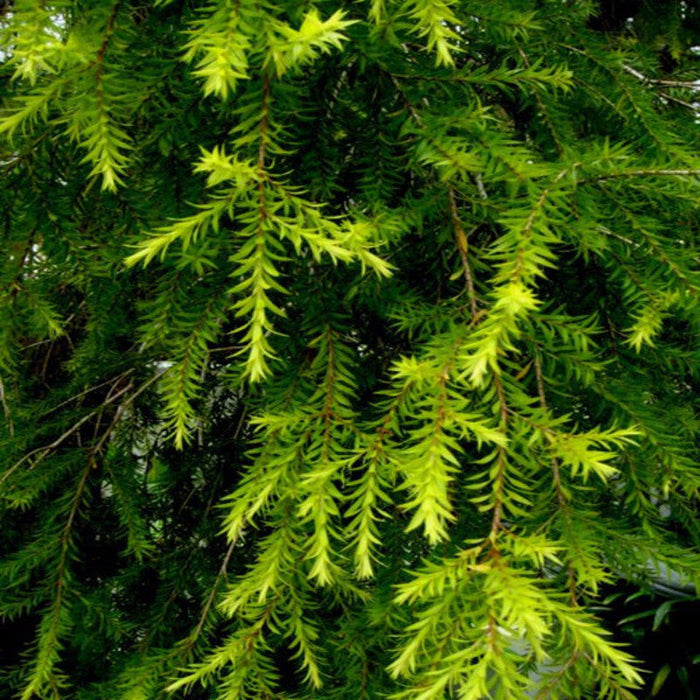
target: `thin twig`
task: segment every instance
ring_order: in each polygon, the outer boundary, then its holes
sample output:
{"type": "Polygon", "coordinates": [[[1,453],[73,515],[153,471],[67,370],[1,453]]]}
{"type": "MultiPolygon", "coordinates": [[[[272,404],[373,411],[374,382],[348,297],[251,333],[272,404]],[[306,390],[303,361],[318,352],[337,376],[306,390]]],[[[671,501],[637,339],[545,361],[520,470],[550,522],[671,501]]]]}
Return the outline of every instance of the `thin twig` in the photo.
{"type": "MultiPolygon", "coordinates": [[[[450,186],[448,191],[450,211],[457,245],[464,273],[472,320],[475,321],[478,317],[478,311],[472,271],[468,259],[468,240],[459,217],[454,188],[450,186]]],[[[406,95],[395,76],[390,74],[391,79],[411,117],[418,126],[423,128],[423,123],[419,114],[406,95]]],[[[433,138],[426,132],[425,137],[437,150],[449,160],[453,160],[449,153],[445,152],[433,138]]],[[[479,174],[474,179],[481,199],[487,199],[488,197],[479,174]]]]}
{"type": "MultiPolygon", "coordinates": [[[[117,408],[112,419],[112,420],[100,439],[97,443],[91,450],[91,454],[93,458],[100,454],[104,445],[111,435],[114,429],[117,425],[122,416],[125,405],[121,403],[117,408]]],[[[129,382],[126,390],[133,388],[133,382],[129,382]]]]}
{"type": "Polygon", "coordinates": [[[686,177],[695,176],[700,176],[700,169],[635,169],[631,170],[619,171],[588,178],[584,178],[577,181],[577,185],[587,184],[593,182],[599,182],[611,179],[626,177],[644,177],[667,176],[682,176],[686,177]]]}
{"type": "Polygon", "coordinates": [[[237,538],[234,538],[231,542],[225,556],[221,566],[206,602],[203,608],[197,625],[193,632],[188,639],[187,645],[191,648],[194,644],[201,633],[210,611],[220,583],[222,579],[226,576],[229,562],[237,542],[237,538]]]}
{"type": "MultiPolygon", "coordinates": [[[[558,461],[555,456],[551,456],[550,463],[554,480],[556,497],[563,516],[569,524],[571,520],[571,515],[568,500],[563,488],[561,476],[561,469],[558,461]]],[[[534,364],[537,388],[540,405],[543,411],[549,412],[548,405],[546,399],[540,352],[536,352],[534,358],[534,364]]],[[[572,607],[577,607],[576,581],[575,572],[569,560],[567,567],[567,578],[569,593],[569,602],[572,607]]]]}
{"type": "Polygon", "coordinates": [[[83,391],[65,400],[49,409],[48,411],[42,414],[42,418],[44,418],[60,408],[87,395],[92,392],[107,385],[114,385],[134,371],[132,367],[124,372],[117,376],[93,386],[89,387],[83,391]]]}
{"type": "Polygon", "coordinates": [[[459,216],[454,189],[450,186],[449,191],[450,210],[455,236],[456,242],[462,265],[472,320],[476,321],[478,315],[478,311],[475,291],[473,277],[468,257],[468,238],[463,229],[459,216]]]}
{"type": "MultiPolygon", "coordinates": [[[[30,459],[36,454],[40,453],[39,457],[32,466],[34,466],[56,449],[67,439],[82,427],[85,423],[103,410],[105,406],[113,403],[126,393],[134,385],[130,382],[127,386],[117,392],[103,402],[100,406],[83,417],[50,444],[32,450],[26,454],[6,471],[0,478],[0,485],[25,462],[30,459]]],[[[168,367],[160,371],[148,380],[132,394],[122,403],[122,407],[131,403],[144,391],[167,372],[172,368],[168,367]]]]}
{"type": "Polygon", "coordinates": [[[8,429],[11,436],[14,437],[14,427],[9,406],[6,400],[6,396],[3,382],[0,376],[0,402],[1,402],[5,418],[8,425],[8,429]]]}
{"type": "Polygon", "coordinates": [[[673,96],[665,92],[659,92],[658,94],[665,99],[678,104],[691,110],[697,113],[700,113],[700,102],[696,104],[690,103],[673,96]]]}
{"type": "MultiPolygon", "coordinates": [[[[503,526],[502,522],[503,514],[503,494],[506,479],[505,474],[506,464],[504,447],[499,445],[497,449],[497,471],[495,476],[494,493],[494,505],[491,528],[489,537],[492,555],[499,556],[499,551],[496,541],[499,533],[503,526]]],[[[499,405],[500,427],[505,436],[507,430],[509,412],[504,389],[500,376],[494,372],[493,379],[499,405]]]]}
{"type": "Polygon", "coordinates": [[[623,70],[632,75],[645,84],[694,90],[700,92],[700,81],[684,81],[665,79],[657,79],[649,78],[639,71],[623,63],[623,70]]]}
{"type": "Polygon", "coordinates": [[[32,466],[35,466],[49,454],[56,449],[66,440],[77,431],[88,421],[103,410],[105,404],[113,402],[127,391],[127,387],[125,389],[114,395],[110,401],[106,401],[98,408],[85,415],[51,443],[47,445],[36,448],[26,454],[6,471],[0,479],[0,485],[25,462],[30,459],[36,454],[41,453],[39,457],[32,466]]]}

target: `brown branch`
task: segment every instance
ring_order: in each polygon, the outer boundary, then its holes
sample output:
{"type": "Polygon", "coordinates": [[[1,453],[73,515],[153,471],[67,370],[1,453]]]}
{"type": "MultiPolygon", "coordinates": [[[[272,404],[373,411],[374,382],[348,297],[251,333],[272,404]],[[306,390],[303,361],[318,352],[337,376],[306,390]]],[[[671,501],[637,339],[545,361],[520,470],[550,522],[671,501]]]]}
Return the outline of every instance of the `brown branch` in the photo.
{"type": "Polygon", "coordinates": [[[4,384],[0,376],[0,402],[2,406],[5,418],[8,425],[8,429],[11,436],[14,436],[14,426],[9,406],[6,399],[4,384]]]}
{"type": "MultiPolygon", "coordinates": [[[[0,478],[0,485],[25,462],[38,453],[39,456],[32,466],[33,467],[48,456],[52,452],[63,444],[70,436],[74,434],[88,421],[103,411],[105,406],[115,402],[132,388],[133,384],[129,381],[129,384],[108,398],[96,409],[87,414],[70,427],[61,435],[49,444],[32,450],[26,454],[6,471],[0,478]]],[[[122,408],[131,403],[150,386],[167,372],[170,367],[158,372],[142,385],[121,404],[122,408]]]]}
{"type": "Polygon", "coordinates": [[[579,165],[578,162],[572,166],[566,168],[562,170],[557,174],[552,182],[548,186],[544,188],[523,227],[523,232],[529,234],[531,230],[538,212],[540,211],[546,201],[554,186],[560,182],[569,171],[579,165]]]}
{"type": "Polygon", "coordinates": [[[478,310],[474,285],[473,276],[468,258],[468,237],[465,233],[460,220],[456,200],[454,189],[450,186],[449,193],[450,211],[454,230],[457,247],[461,260],[472,320],[475,322],[478,316],[478,310]]]}
{"type": "Polygon", "coordinates": [[[61,592],[64,585],[63,581],[65,574],[68,547],[72,528],[82,497],[92,466],[89,462],[87,467],[83,472],[79,481],[73,500],[67,521],[61,535],[61,552],[57,574],[57,586],[59,590],[57,597],[60,605],[61,592]]]}
{"type": "MultiPolygon", "coordinates": [[[[393,74],[387,73],[399,94],[406,110],[407,110],[417,125],[422,129],[424,125],[418,112],[406,95],[402,87],[393,74]]],[[[436,140],[429,135],[431,134],[423,132],[425,139],[446,159],[452,163],[458,170],[462,167],[449,152],[444,150],[436,140]]],[[[470,179],[476,188],[481,199],[488,200],[488,196],[484,187],[483,182],[479,173],[467,173],[470,179]]]]}
{"type": "MultiPolygon", "coordinates": [[[[616,203],[624,213],[631,226],[631,229],[638,233],[660,261],[664,264],[668,266],[687,288],[690,294],[696,295],[699,290],[692,282],[684,272],[674,261],[670,259],[665,251],[654,241],[653,237],[646,231],[644,227],[637,224],[633,215],[623,203],[616,200],[616,203]]],[[[626,243],[635,247],[640,247],[640,244],[609,230],[604,227],[600,227],[600,230],[607,235],[614,237],[626,243]]]]}
{"type": "Polygon", "coordinates": [[[221,581],[226,575],[229,562],[235,547],[237,543],[237,539],[233,539],[230,544],[206,602],[203,608],[197,625],[192,633],[187,639],[185,646],[188,649],[192,649],[202,631],[210,611],[221,581]]]}
{"type": "MultiPolygon", "coordinates": [[[[50,629],[56,640],[54,652],[60,648],[58,640],[60,629],[60,621],[61,611],[65,594],[67,560],[70,541],[70,536],[78,509],[81,503],[87,480],[91,470],[91,465],[89,461],[78,482],[67,520],[59,537],[60,552],[58,565],[56,569],[55,587],[56,593],[47,616],[50,621],[50,629]]],[[[48,661],[48,667],[40,670],[38,666],[35,673],[44,675],[43,680],[47,682],[58,691],[58,687],[54,675],[54,661],[48,661]]],[[[25,694],[30,690],[35,689],[35,678],[25,690],[25,694]]]]}
{"type": "Polygon", "coordinates": [[[650,78],[630,66],[623,64],[623,70],[631,75],[632,75],[642,82],[649,85],[657,85],[665,87],[670,87],[694,90],[700,92],[700,81],[684,81],[665,79],[656,79],[650,78]]]}
{"type": "Polygon", "coordinates": [[[327,327],[326,331],[328,346],[328,366],[326,375],[327,381],[327,390],[323,410],[321,415],[324,421],[325,426],[324,435],[324,443],[328,442],[330,430],[330,422],[334,415],[333,404],[333,397],[335,386],[335,350],[333,332],[331,328],[327,327]]]}
{"type": "MultiPolygon", "coordinates": [[[[89,387],[83,391],[69,398],[54,406],[41,415],[44,418],[60,408],[72,402],[77,400],[98,389],[108,385],[114,385],[116,384],[134,371],[132,367],[121,374],[113,378],[89,387]]],[[[28,348],[32,346],[24,346],[28,348]]]]}
{"type": "MultiPolygon", "coordinates": [[[[571,515],[569,503],[562,485],[561,470],[559,463],[555,456],[551,456],[550,463],[554,479],[556,498],[563,516],[569,525],[571,521],[571,515]]],[[[544,386],[544,382],[540,355],[537,352],[534,357],[534,361],[537,389],[541,408],[546,412],[549,412],[544,386]]],[[[570,562],[567,565],[567,577],[569,593],[569,600],[572,607],[577,607],[576,583],[575,572],[570,562]]]]}
{"type": "MultiPolygon", "coordinates": [[[[94,460],[101,452],[103,447],[112,434],[119,422],[122,416],[124,408],[124,404],[118,406],[110,423],[95,446],[91,448],[91,458],[94,460]]],[[[133,383],[131,380],[127,386],[127,390],[133,389],[133,383]]]]}
{"type": "Polygon", "coordinates": [[[575,651],[563,666],[559,668],[546,684],[542,686],[535,697],[535,700],[544,700],[550,697],[550,690],[556,686],[568,670],[578,659],[580,651],[575,651]]]}
{"type": "MultiPolygon", "coordinates": [[[[499,445],[497,449],[497,472],[495,477],[494,492],[494,507],[490,532],[489,537],[492,555],[498,556],[499,552],[496,543],[497,536],[502,528],[503,508],[503,492],[505,488],[505,474],[506,464],[505,455],[506,453],[505,448],[499,445]]],[[[501,429],[505,435],[507,427],[509,410],[507,404],[503,384],[498,374],[494,372],[493,377],[495,387],[499,406],[500,424],[501,429]]]]}
{"type": "Polygon", "coordinates": [[[517,252],[515,267],[513,271],[513,278],[518,278],[523,266],[523,241],[530,238],[531,233],[535,220],[542,209],[550,194],[554,188],[569,172],[581,164],[575,162],[574,164],[560,171],[554,178],[551,183],[544,188],[524,224],[522,229],[522,233],[518,247],[517,252]]]}
{"type": "Polygon", "coordinates": [[[658,94],[663,98],[670,101],[680,105],[693,111],[700,114],[700,102],[696,104],[690,103],[684,100],[678,98],[671,95],[666,92],[659,92],[658,94]]]}
{"type": "Polygon", "coordinates": [[[647,79],[650,84],[663,86],[689,89],[697,91],[700,91],[700,81],[679,81],[663,79],[647,79]]]}
{"type": "Polygon", "coordinates": [[[108,19],[106,30],[103,40],[97,52],[95,62],[97,67],[95,76],[97,85],[97,101],[101,111],[103,107],[104,86],[103,88],[104,60],[108,47],[115,30],[115,23],[121,4],[121,0],[117,0],[113,6],[108,19]]]}
{"type": "MultiPolygon", "coordinates": [[[[472,271],[468,259],[468,238],[465,233],[459,217],[454,188],[450,186],[448,190],[450,213],[455,234],[456,242],[464,274],[472,321],[476,321],[479,317],[472,271]]],[[[391,79],[401,98],[406,109],[419,127],[423,128],[423,123],[417,111],[408,98],[394,75],[390,74],[391,79]]],[[[435,140],[426,133],[425,138],[447,159],[454,162],[452,156],[441,148],[435,140]]],[[[475,179],[475,183],[480,196],[485,200],[487,196],[478,173],[475,179]]]]}
{"type": "Polygon", "coordinates": [[[263,92],[262,115],[260,126],[260,139],[258,153],[258,160],[257,164],[261,177],[258,187],[260,192],[262,188],[265,171],[265,163],[267,143],[267,137],[269,126],[269,109],[270,87],[270,76],[266,73],[263,79],[263,92]]]}
{"type": "MultiPolygon", "coordinates": [[[[539,90],[534,90],[533,93],[538,106],[551,135],[558,153],[562,157],[565,151],[564,147],[558,135],[554,126],[554,122],[551,117],[550,111],[542,100],[539,90]]],[[[528,68],[532,66],[527,55],[522,48],[518,47],[518,51],[523,61],[528,68]]]]}
{"type": "MultiPolygon", "coordinates": [[[[261,108],[262,112],[260,127],[257,167],[259,177],[258,184],[258,214],[255,235],[255,254],[258,261],[265,259],[265,222],[268,217],[265,188],[266,174],[266,152],[268,140],[269,122],[270,76],[266,72],[263,79],[263,96],[261,108]]],[[[260,375],[264,376],[267,368],[265,358],[264,345],[262,345],[261,359],[262,365],[260,375]]],[[[249,361],[254,347],[254,341],[252,337],[249,345],[248,359],[249,361]]],[[[255,323],[255,314],[252,315],[250,323],[255,323]]],[[[263,308],[263,320],[266,315],[263,308]]]]}
{"type": "Polygon", "coordinates": [[[577,181],[577,185],[596,183],[611,179],[627,177],[644,177],[667,176],[697,177],[700,176],[700,169],[634,169],[632,170],[620,171],[601,175],[594,177],[581,179],[577,181]]]}
{"type": "MultiPolygon", "coordinates": [[[[94,417],[103,410],[104,404],[98,408],[92,411],[79,420],[69,428],[61,435],[49,444],[32,450],[26,454],[6,471],[0,479],[0,485],[20,466],[35,455],[40,453],[39,457],[32,466],[35,466],[57,448],[84,425],[88,421],[94,417]]],[[[124,393],[128,389],[125,389],[111,399],[113,400],[105,403],[111,403],[124,393]]]]}

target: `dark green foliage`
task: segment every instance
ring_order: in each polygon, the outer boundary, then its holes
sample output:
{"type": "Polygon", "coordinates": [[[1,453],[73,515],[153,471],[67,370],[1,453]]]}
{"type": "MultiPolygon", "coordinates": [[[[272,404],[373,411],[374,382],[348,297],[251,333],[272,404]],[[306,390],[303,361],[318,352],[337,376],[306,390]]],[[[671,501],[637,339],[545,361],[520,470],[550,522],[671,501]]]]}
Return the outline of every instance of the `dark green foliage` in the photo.
{"type": "Polygon", "coordinates": [[[347,698],[431,699],[636,697],[644,684],[643,665],[598,615],[603,597],[617,582],[643,592],[671,573],[692,591],[700,580],[697,444],[700,10],[690,2],[421,0],[356,2],[86,2],[17,0],[0,8],[1,229],[6,252],[0,270],[0,631],[0,695],[25,700],[347,698]]]}

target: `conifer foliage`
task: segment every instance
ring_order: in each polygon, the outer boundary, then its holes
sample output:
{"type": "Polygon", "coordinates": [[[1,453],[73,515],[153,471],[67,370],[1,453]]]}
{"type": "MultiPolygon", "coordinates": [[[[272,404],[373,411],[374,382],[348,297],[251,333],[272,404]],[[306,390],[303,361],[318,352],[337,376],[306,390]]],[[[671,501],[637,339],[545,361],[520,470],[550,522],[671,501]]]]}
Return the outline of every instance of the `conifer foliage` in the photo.
{"type": "Polygon", "coordinates": [[[0,271],[0,663],[0,695],[24,700],[321,699],[635,698],[644,691],[644,659],[634,659],[595,615],[606,585],[623,579],[643,590],[670,572],[696,587],[700,581],[697,444],[700,151],[700,7],[680,0],[646,3],[543,0],[393,0],[292,2],[288,0],[13,0],[0,8],[0,207],[4,251],[0,271]]]}

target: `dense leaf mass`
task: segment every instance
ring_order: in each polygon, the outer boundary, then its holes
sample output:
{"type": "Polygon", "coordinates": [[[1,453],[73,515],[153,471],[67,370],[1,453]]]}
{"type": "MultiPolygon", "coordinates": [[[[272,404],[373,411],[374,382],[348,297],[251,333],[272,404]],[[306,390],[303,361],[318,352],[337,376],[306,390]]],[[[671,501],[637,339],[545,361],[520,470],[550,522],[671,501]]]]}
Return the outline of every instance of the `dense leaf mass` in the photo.
{"type": "Polygon", "coordinates": [[[292,2],[288,0],[16,0],[0,3],[0,221],[5,253],[0,264],[0,631],[0,696],[34,700],[272,699],[633,698],[643,691],[643,668],[594,614],[606,584],[621,580],[641,590],[672,574],[691,586],[700,582],[697,445],[700,152],[700,6],[688,1],[398,0],[292,2]]]}

